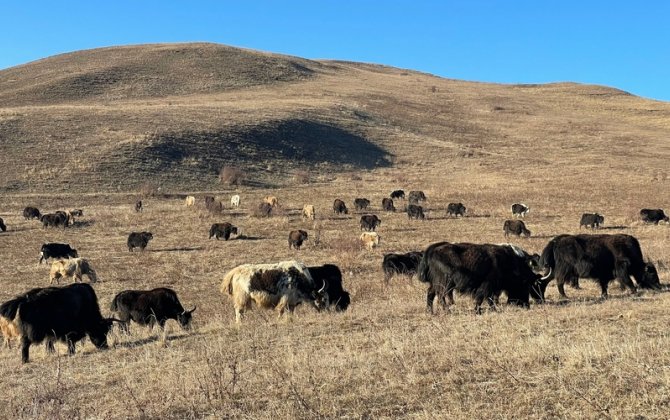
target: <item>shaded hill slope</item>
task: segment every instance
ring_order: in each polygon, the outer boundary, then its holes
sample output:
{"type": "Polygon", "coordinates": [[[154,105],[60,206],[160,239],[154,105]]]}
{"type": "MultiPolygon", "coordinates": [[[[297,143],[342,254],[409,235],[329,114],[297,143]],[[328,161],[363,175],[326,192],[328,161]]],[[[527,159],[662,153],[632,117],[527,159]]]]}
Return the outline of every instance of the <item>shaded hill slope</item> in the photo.
{"type": "Polygon", "coordinates": [[[391,167],[411,183],[419,182],[423,174],[444,172],[445,180],[475,178],[482,172],[539,182],[558,177],[588,178],[591,171],[604,171],[647,180],[667,180],[670,149],[666,134],[670,126],[670,104],[638,98],[616,89],[568,83],[541,85],[502,85],[457,81],[385,66],[337,61],[313,61],[210,44],[170,44],[106,48],[65,54],[0,71],[0,151],[4,163],[0,176],[0,192],[133,190],[149,182],[167,189],[202,190],[220,188],[216,177],[221,166],[232,165],[244,168],[252,185],[283,185],[294,171],[307,169],[326,178],[348,171],[391,167]]]}

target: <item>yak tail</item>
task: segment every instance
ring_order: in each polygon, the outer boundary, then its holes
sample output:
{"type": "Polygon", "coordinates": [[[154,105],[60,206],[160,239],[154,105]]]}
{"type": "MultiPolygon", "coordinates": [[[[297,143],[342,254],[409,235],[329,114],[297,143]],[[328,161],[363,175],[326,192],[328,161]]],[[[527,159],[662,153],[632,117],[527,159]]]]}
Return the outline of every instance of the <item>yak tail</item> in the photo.
{"type": "Polygon", "coordinates": [[[431,282],[429,262],[429,257],[430,253],[428,249],[427,249],[420,261],[417,269],[418,279],[422,282],[429,283],[431,282]]]}
{"type": "Polygon", "coordinates": [[[13,320],[16,316],[19,307],[21,303],[25,302],[27,300],[26,296],[21,296],[4,303],[0,306],[0,315],[6,319],[13,320]]]}
{"type": "Polygon", "coordinates": [[[554,255],[555,239],[552,239],[546,246],[543,251],[540,258],[539,265],[541,268],[546,267],[555,267],[556,264],[554,255]]]}
{"type": "Polygon", "coordinates": [[[227,294],[231,296],[232,296],[233,293],[232,288],[232,281],[237,271],[236,269],[232,269],[225,275],[223,280],[221,284],[220,291],[223,294],[227,294]]]}

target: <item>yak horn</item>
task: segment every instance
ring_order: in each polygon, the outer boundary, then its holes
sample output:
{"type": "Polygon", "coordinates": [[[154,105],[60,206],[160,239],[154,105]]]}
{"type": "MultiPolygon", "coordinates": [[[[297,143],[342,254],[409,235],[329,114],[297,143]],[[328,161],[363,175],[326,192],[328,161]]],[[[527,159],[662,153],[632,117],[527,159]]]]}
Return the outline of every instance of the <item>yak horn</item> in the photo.
{"type": "Polygon", "coordinates": [[[197,306],[193,306],[195,307],[191,310],[189,311],[184,310],[183,314],[189,313],[189,314],[194,312],[197,308],[197,306]]]}
{"type": "Polygon", "coordinates": [[[322,293],[325,289],[326,287],[326,283],[325,280],[322,280],[323,284],[322,288],[318,290],[317,294],[318,293],[322,293]]]}
{"type": "Polygon", "coordinates": [[[124,321],[114,318],[108,318],[108,320],[117,322],[122,323],[124,323],[124,321]]]}
{"type": "Polygon", "coordinates": [[[549,267],[549,272],[544,276],[540,279],[543,281],[549,280],[553,278],[552,275],[552,269],[553,268],[549,267]]]}

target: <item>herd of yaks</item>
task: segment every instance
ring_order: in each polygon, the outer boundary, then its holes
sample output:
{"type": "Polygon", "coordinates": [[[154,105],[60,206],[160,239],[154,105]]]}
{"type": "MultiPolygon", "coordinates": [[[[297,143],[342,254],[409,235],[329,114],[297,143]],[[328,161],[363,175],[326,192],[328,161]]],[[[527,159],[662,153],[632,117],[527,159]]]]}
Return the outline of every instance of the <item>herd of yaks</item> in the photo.
{"type": "MultiPolygon", "coordinates": [[[[548,282],[556,279],[561,296],[565,298],[564,283],[578,287],[578,278],[594,278],[600,282],[603,297],[607,297],[607,283],[614,279],[636,291],[630,275],[636,279],[638,287],[660,289],[658,275],[652,263],[644,263],[638,240],[629,235],[560,235],[551,240],[541,255],[531,255],[514,245],[436,243],[422,251],[384,255],[382,266],[387,281],[393,274],[418,275],[419,280],[428,283],[427,308],[430,312],[435,298],[444,306],[453,303],[453,291],[473,296],[478,314],[484,301],[494,306],[504,291],[509,302],[528,307],[530,297],[541,303],[548,282]]],[[[115,321],[126,333],[131,320],[141,325],[159,325],[162,329],[168,319],[174,319],[185,329],[189,329],[192,314],[196,308],[185,311],[173,289],[161,288],[146,291],[126,290],[115,295],[110,308],[117,318],[102,318],[93,287],[80,283],[85,274],[93,284],[98,280],[92,265],[67,244],[49,243],[42,246],[39,262],[54,258],[49,277],[52,284],[63,278],[72,278],[75,283],[67,286],[32,289],[0,305],[0,328],[7,347],[13,338],[21,339],[22,361],[28,362],[30,345],[45,341],[50,352],[56,340],[67,343],[69,353],[74,353],[76,343],[86,337],[98,348],[107,348],[106,336],[115,321]]],[[[342,273],[336,265],[308,267],[297,261],[286,261],[274,264],[246,264],[229,270],[221,285],[221,292],[232,297],[237,323],[253,301],[257,306],[276,309],[279,315],[294,310],[301,302],[309,302],[320,310],[330,307],[345,311],[350,303],[349,293],[342,288],[342,273]]],[[[36,207],[26,207],[22,215],[27,219],[38,218],[45,226],[68,226],[84,212],[79,209],[42,215],[36,207]]],[[[370,249],[379,244],[379,237],[374,231],[381,221],[375,214],[361,216],[362,243],[370,249]]],[[[419,204],[427,199],[422,191],[411,191],[406,209],[409,218],[424,218],[423,208],[419,204]]],[[[150,232],[131,232],[127,242],[130,252],[135,248],[144,249],[153,237],[150,232]]],[[[230,223],[212,224],[209,237],[228,239],[239,230],[230,223]]],[[[644,222],[657,224],[670,221],[662,209],[642,209],[639,214],[644,222]]],[[[507,220],[504,224],[505,235],[531,235],[521,220],[507,220]]],[[[259,216],[269,216],[278,205],[277,197],[267,195],[259,207],[259,216]]],[[[582,215],[580,226],[599,227],[605,218],[596,212],[582,215]]],[[[385,211],[396,211],[393,199],[405,199],[403,190],[396,190],[381,203],[385,211]]],[[[289,247],[299,249],[308,232],[296,230],[289,233],[289,247]]],[[[462,203],[449,203],[447,214],[457,217],[465,215],[466,209],[462,203]]],[[[513,204],[511,208],[513,216],[524,217],[531,209],[524,204],[513,204]]],[[[332,206],[335,214],[349,214],[345,203],[338,198],[332,206]]],[[[208,195],[204,203],[209,210],[218,211],[224,206],[208,195]]],[[[364,198],[356,198],[353,203],[356,210],[366,210],[371,202],[364,198]]],[[[315,220],[314,205],[305,205],[301,216],[306,219],[315,220]]],[[[240,206],[240,196],[231,197],[231,207],[240,206]]],[[[195,197],[189,196],[184,200],[187,206],[195,205],[195,197]]],[[[142,201],[136,201],[135,211],[143,211],[142,201]]],[[[0,218],[0,229],[7,230],[0,218]]]]}

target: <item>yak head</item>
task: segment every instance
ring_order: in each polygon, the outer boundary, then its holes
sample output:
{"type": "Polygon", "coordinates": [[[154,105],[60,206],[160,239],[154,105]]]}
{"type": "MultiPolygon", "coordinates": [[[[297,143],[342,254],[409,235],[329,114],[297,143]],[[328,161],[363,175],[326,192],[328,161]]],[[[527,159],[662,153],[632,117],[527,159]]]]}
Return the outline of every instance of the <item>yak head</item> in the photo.
{"type": "Polygon", "coordinates": [[[660,290],[661,288],[660,280],[656,268],[653,263],[650,262],[645,264],[642,279],[638,282],[638,286],[642,288],[646,288],[651,289],[660,290]]]}
{"type": "Polygon", "coordinates": [[[192,314],[197,308],[197,306],[193,306],[195,307],[192,310],[188,311],[184,310],[184,311],[177,315],[177,320],[184,330],[190,330],[191,326],[192,314]]]}
{"type": "Polygon", "coordinates": [[[322,310],[328,308],[330,303],[328,294],[326,290],[326,283],[324,279],[321,289],[314,289],[311,293],[311,298],[313,299],[313,303],[317,310],[322,310]]]}
{"type": "Polygon", "coordinates": [[[88,333],[90,340],[96,347],[100,349],[104,349],[108,348],[107,339],[107,335],[110,331],[114,322],[121,322],[120,320],[113,318],[102,318],[88,333]]]}
{"type": "Polygon", "coordinates": [[[543,279],[542,275],[535,275],[537,276],[535,281],[531,283],[530,288],[530,296],[534,299],[536,303],[542,303],[545,299],[545,294],[547,286],[549,282],[543,279]]]}

